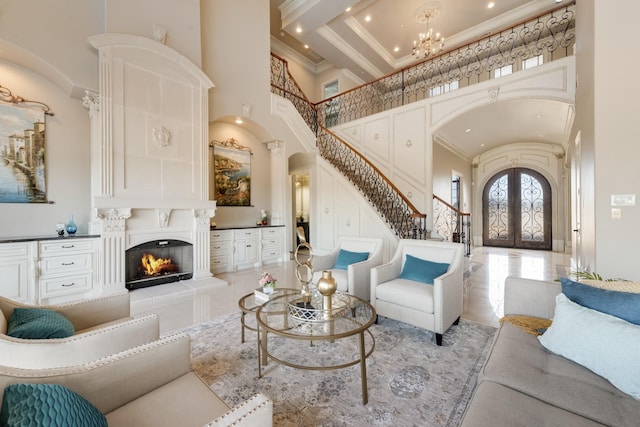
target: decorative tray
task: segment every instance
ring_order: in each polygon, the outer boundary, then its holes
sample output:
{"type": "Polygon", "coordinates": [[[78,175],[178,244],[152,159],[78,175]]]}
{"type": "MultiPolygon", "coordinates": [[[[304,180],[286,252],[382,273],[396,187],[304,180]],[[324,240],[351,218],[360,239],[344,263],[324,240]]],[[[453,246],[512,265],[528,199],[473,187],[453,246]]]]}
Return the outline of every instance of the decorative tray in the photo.
{"type": "Polygon", "coordinates": [[[322,296],[314,294],[310,303],[305,303],[299,295],[288,302],[287,312],[290,320],[296,322],[324,322],[336,317],[342,317],[349,311],[350,305],[350,299],[337,291],[332,297],[332,307],[330,311],[323,309],[322,296]]]}

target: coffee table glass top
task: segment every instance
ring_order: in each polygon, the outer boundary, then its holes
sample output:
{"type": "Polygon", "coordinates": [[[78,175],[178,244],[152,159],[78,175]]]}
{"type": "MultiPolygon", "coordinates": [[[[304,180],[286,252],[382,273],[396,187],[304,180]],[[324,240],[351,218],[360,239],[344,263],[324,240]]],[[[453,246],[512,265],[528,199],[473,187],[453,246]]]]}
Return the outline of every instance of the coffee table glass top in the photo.
{"type": "Polygon", "coordinates": [[[337,293],[332,296],[332,308],[330,312],[323,309],[322,296],[316,294],[308,306],[304,304],[299,293],[290,293],[270,300],[257,309],[257,320],[260,326],[279,335],[300,339],[335,339],[356,334],[369,328],[375,321],[375,309],[367,302],[350,294],[337,293]]]}

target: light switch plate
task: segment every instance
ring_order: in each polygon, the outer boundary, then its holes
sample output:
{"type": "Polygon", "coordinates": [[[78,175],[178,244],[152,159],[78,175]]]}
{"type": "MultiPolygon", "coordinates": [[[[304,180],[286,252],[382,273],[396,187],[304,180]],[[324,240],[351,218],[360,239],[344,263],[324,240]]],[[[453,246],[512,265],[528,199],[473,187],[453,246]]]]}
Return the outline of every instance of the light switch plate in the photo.
{"type": "Polygon", "coordinates": [[[621,209],[617,208],[612,208],[611,211],[611,218],[614,219],[621,219],[622,215],[622,213],[621,209]]]}

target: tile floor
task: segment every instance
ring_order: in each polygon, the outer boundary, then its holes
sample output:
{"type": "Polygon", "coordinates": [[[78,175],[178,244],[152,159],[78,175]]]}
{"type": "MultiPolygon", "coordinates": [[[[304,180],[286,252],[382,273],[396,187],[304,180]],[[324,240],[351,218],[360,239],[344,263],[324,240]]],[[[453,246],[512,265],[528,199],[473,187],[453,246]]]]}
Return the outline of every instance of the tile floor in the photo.
{"type": "MultiPolygon", "coordinates": [[[[162,335],[220,316],[237,312],[240,297],[253,291],[262,272],[267,271],[277,278],[279,287],[298,287],[295,272],[295,261],[288,261],[230,273],[217,274],[214,278],[197,281],[188,281],[135,290],[131,292],[132,306],[132,314],[137,315],[153,312],[159,314],[162,335]]],[[[470,320],[489,325],[498,326],[498,319],[502,316],[504,279],[509,275],[544,280],[553,280],[568,273],[570,268],[570,254],[554,252],[500,248],[479,247],[473,249],[471,256],[466,258],[464,319],[470,320]]]]}

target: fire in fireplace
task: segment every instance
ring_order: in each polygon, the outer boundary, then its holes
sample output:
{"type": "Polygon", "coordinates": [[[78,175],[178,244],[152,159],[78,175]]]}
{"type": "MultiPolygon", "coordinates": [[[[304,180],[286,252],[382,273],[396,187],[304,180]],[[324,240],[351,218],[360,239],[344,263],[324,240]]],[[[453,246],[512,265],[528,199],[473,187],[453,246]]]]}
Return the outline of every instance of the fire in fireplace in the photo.
{"type": "Polygon", "coordinates": [[[193,244],[179,240],[168,239],[153,241],[141,244],[126,250],[126,288],[130,290],[183,280],[190,279],[193,275],[193,244]]]}

